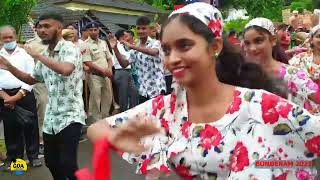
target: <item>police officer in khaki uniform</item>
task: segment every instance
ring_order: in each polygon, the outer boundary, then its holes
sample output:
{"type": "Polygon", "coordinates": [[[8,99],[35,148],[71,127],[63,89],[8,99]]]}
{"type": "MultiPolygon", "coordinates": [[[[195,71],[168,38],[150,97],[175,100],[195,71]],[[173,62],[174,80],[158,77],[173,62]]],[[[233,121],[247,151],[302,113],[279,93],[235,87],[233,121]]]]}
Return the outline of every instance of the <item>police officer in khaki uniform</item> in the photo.
{"type": "MultiPolygon", "coordinates": [[[[46,108],[46,106],[48,102],[48,92],[45,84],[43,83],[38,83],[33,86],[33,91],[37,102],[37,106],[38,122],[39,126],[40,146],[40,154],[43,154],[43,140],[42,135],[43,137],[42,128],[44,119],[46,108]]],[[[35,38],[28,40],[26,43],[27,46],[33,49],[37,52],[41,53],[47,49],[47,45],[43,45],[42,41],[38,35],[38,33],[36,33],[36,34],[35,38]]],[[[38,21],[36,24],[35,22],[35,31],[37,32],[38,25],[38,21]]],[[[35,61],[37,61],[36,58],[35,61]]]]}
{"type": "Polygon", "coordinates": [[[110,52],[106,42],[100,39],[99,38],[99,27],[97,23],[91,21],[86,27],[89,33],[89,38],[85,42],[87,47],[88,47],[87,51],[83,54],[83,58],[84,64],[90,68],[90,73],[88,77],[88,83],[90,92],[89,103],[89,116],[91,115],[95,120],[99,120],[106,117],[110,116],[110,110],[112,103],[112,90],[110,78],[112,78],[112,56],[110,52]]]}

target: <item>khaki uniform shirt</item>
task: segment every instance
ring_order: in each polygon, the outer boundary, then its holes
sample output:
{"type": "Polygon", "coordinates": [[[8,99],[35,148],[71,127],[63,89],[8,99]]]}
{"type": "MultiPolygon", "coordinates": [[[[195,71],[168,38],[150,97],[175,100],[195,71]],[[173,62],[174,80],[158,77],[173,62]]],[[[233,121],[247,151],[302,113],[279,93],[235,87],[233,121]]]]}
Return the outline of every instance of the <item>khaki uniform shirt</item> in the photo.
{"type": "Polygon", "coordinates": [[[86,62],[91,61],[96,65],[102,68],[106,68],[108,67],[108,63],[107,61],[108,59],[112,59],[112,56],[110,52],[106,42],[100,39],[99,39],[96,41],[95,41],[90,38],[89,38],[85,41],[87,49],[83,54],[83,61],[86,62]]]}

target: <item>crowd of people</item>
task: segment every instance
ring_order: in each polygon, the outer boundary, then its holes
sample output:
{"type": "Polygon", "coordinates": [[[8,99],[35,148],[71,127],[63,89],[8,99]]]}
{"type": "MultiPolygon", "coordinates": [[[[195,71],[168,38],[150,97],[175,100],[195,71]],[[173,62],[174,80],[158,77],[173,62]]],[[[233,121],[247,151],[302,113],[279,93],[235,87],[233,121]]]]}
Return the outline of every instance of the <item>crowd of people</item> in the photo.
{"type": "Polygon", "coordinates": [[[318,117],[320,112],[320,25],[312,26],[302,30],[291,17],[289,24],[280,24],[275,26],[271,20],[262,17],[253,19],[245,26],[240,39],[233,30],[227,36],[223,31],[223,19],[219,10],[206,3],[193,3],[174,11],[162,25],[151,22],[148,17],[139,17],[136,22],[137,39],[132,31],[123,29],[108,35],[106,39],[100,39],[100,28],[98,22],[89,22],[79,33],[73,25],[63,26],[63,17],[54,13],[47,13],[41,16],[35,25],[37,37],[23,45],[17,44],[15,29],[9,25],[0,28],[0,40],[3,44],[0,53],[0,119],[3,119],[7,157],[1,168],[7,170],[12,160],[24,157],[24,146],[30,166],[37,167],[42,165],[38,157],[39,152],[44,154],[45,162],[55,180],[76,179],[75,173],[78,169],[77,156],[79,141],[85,125],[90,125],[87,134],[91,142],[98,143],[102,139],[118,150],[123,158],[129,162],[137,164],[137,172],[143,174],[148,178],[166,177],[173,169],[182,179],[313,179],[316,175],[316,167],[257,169],[254,162],[261,160],[299,160],[312,161],[320,157],[320,126],[318,117]],[[89,90],[88,111],[85,113],[84,93],[87,84],[89,90]],[[118,114],[111,113],[116,103],[119,107],[118,114]]]}

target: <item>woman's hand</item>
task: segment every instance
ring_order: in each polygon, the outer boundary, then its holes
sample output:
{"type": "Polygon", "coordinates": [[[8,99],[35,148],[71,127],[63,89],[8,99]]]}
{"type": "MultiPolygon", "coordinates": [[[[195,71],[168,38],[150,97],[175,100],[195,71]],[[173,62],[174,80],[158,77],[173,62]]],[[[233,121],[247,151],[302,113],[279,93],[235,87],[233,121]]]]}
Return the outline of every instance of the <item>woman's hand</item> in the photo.
{"type": "Polygon", "coordinates": [[[160,129],[150,120],[144,122],[140,121],[132,121],[127,123],[120,127],[113,130],[113,132],[109,138],[108,137],[110,143],[115,147],[124,152],[127,152],[137,154],[141,154],[141,153],[146,151],[148,147],[146,147],[142,144],[140,143],[141,139],[147,136],[156,134],[160,132],[160,129]]]}
{"type": "Polygon", "coordinates": [[[143,115],[139,115],[135,120],[130,120],[126,123],[122,125],[117,128],[110,128],[106,120],[102,120],[92,125],[88,129],[87,134],[89,138],[94,143],[96,140],[106,138],[109,142],[112,145],[119,150],[125,152],[137,154],[141,154],[142,152],[146,151],[148,147],[145,147],[140,143],[141,139],[147,136],[156,134],[160,132],[160,128],[155,125],[149,117],[141,116],[143,115]]]}

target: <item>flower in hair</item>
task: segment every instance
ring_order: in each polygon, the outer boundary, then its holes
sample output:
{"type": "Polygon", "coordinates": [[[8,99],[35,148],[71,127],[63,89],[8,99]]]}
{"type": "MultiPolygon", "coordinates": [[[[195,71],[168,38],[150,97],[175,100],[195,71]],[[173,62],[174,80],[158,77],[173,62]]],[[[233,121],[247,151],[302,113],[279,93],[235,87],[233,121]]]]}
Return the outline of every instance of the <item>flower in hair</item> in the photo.
{"type": "Polygon", "coordinates": [[[222,25],[220,21],[218,20],[211,20],[208,25],[208,27],[213,33],[215,37],[221,37],[222,35],[222,25]]]}

